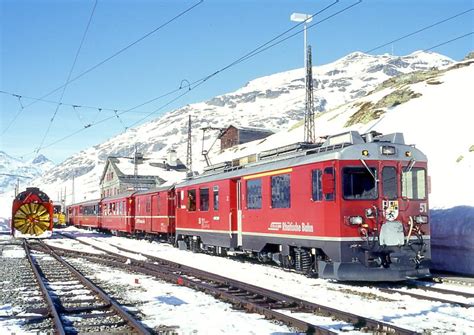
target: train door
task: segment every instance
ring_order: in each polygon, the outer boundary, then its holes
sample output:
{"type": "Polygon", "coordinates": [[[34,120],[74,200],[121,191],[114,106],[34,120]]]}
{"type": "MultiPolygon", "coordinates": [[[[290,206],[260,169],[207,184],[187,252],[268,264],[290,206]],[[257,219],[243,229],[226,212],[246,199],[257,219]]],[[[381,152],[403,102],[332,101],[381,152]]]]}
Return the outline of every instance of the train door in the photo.
{"type": "Polygon", "coordinates": [[[155,194],[151,196],[151,231],[155,232],[159,232],[160,230],[159,216],[161,216],[162,215],[160,210],[159,203],[159,194],[155,194]]]}
{"type": "Polygon", "coordinates": [[[241,193],[241,180],[237,180],[236,190],[237,210],[237,244],[238,246],[242,246],[242,203],[241,198],[242,200],[241,193]]]}

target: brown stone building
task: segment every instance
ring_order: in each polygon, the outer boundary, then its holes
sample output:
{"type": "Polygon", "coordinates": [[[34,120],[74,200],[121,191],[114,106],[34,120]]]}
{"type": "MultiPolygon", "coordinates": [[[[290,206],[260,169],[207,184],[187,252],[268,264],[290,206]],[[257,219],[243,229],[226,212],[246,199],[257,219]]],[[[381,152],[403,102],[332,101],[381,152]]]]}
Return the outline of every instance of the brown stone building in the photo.
{"type": "Polygon", "coordinates": [[[223,130],[219,136],[220,141],[222,150],[241,144],[249,142],[256,140],[265,138],[275,133],[270,130],[261,128],[243,127],[231,125],[224,130],[223,130]]]}

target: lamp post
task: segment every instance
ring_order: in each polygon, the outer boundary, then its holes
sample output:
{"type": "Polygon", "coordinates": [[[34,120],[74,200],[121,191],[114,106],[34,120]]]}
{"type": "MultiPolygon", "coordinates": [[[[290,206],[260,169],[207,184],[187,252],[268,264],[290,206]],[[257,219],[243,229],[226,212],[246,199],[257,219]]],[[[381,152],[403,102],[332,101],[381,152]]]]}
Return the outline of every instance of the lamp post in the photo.
{"type": "MultiPolygon", "coordinates": [[[[312,20],[312,15],[299,13],[294,13],[290,15],[290,20],[294,22],[304,22],[304,69],[306,70],[306,63],[307,63],[306,59],[307,49],[307,23],[311,22],[312,20]]],[[[305,84],[306,82],[306,71],[305,72],[304,76],[305,80],[305,84]]]]}

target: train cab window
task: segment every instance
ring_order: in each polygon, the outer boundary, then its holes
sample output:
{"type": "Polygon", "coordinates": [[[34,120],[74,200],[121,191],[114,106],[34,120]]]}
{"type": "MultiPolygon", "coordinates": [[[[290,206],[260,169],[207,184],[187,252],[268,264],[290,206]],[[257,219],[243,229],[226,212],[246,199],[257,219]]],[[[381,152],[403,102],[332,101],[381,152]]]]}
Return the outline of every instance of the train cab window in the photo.
{"type": "Polygon", "coordinates": [[[272,194],[271,204],[272,208],[290,208],[290,198],[291,193],[290,184],[290,174],[283,174],[285,175],[271,176],[271,196],[272,194]]]}
{"type": "Polygon", "coordinates": [[[200,210],[203,211],[208,211],[209,209],[209,189],[207,188],[202,188],[204,189],[199,189],[200,210]]]}
{"type": "Polygon", "coordinates": [[[411,199],[426,199],[426,173],[425,169],[421,168],[413,168],[405,172],[406,168],[402,171],[402,196],[411,199]]]}
{"type": "Polygon", "coordinates": [[[318,169],[314,170],[312,170],[312,200],[315,201],[320,201],[323,199],[322,188],[322,171],[318,169]]]}
{"type": "Polygon", "coordinates": [[[246,193],[247,204],[247,208],[250,209],[261,209],[262,205],[262,183],[261,179],[255,179],[251,180],[247,180],[246,185],[247,195],[246,193]]]}
{"type": "Polygon", "coordinates": [[[382,171],[382,184],[383,194],[384,198],[391,200],[397,199],[398,194],[397,189],[397,175],[396,168],[394,167],[384,167],[382,171]]]}
{"type": "MultiPolygon", "coordinates": [[[[328,167],[324,169],[324,175],[328,175],[333,177],[331,178],[334,182],[335,185],[335,172],[333,167],[328,167]]],[[[324,200],[328,201],[332,201],[335,200],[336,193],[336,189],[334,188],[333,192],[329,193],[324,193],[324,200]]]]}
{"type": "Polygon", "coordinates": [[[213,189],[213,209],[217,211],[218,209],[219,211],[219,188],[218,186],[214,186],[213,189]]]}
{"type": "Polygon", "coordinates": [[[344,199],[352,200],[375,199],[378,197],[378,193],[374,176],[376,176],[376,168],[370,168],[370,173],[366,167],[347,167],[343,169],[343,175],[342,179],[343,185],[343,193],[344,199]]]}
{"type": "Polygon", "coordinates": [[[196,211],[196,190],[194,189],[188,191],[188,205],[187,207],[188,211],[196,211]]]}

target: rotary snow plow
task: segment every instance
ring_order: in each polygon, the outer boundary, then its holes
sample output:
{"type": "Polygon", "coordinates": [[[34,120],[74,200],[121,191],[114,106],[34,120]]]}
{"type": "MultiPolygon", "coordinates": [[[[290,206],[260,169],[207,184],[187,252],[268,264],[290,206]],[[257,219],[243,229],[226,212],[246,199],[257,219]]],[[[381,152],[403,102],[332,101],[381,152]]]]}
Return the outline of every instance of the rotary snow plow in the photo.
{"type": "Polygon", "coordinates": [[[13,236],[21,238],[47,238],[52,235],[53,221],[53,206],[48,196],[37,188],[27,188],[26,191],[19,193],[13,201],[12,212],[12,222],[11,227],[13,236]]]}

